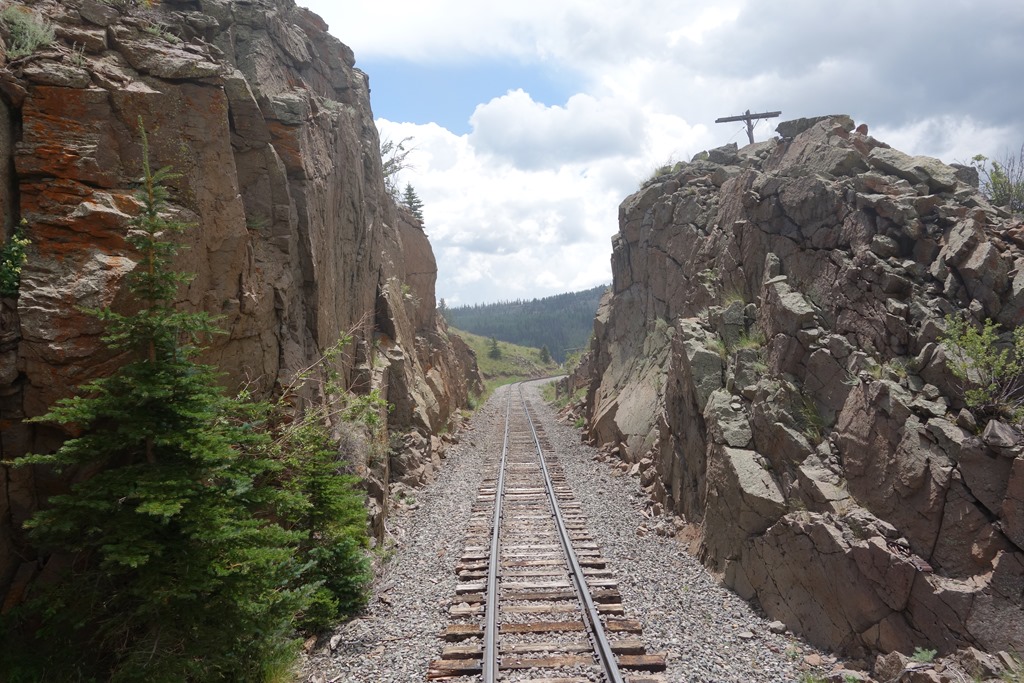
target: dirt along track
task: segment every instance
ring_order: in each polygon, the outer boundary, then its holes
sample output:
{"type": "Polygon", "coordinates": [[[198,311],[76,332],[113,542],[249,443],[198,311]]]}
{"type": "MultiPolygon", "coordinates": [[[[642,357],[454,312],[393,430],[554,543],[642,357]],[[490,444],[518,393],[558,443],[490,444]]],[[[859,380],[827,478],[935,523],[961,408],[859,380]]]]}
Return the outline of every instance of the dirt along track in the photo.
{"type": "MultiPolygon", "coordinates": [[[[596,450],[580,444],[578,431],[556,421],[552,409],[542,401],[537,382],[523,387],[546,450],[555,454],[572,515],[584,520],[586,529],[574,531],[589,554],[593,550],[603,566],[591,566],[590,581],[603,590],[617,590],[622,606],[602,609],[602,621],[621,619],[620,610],[635,617],[643,634],[629,634],[636,651],[655,658],[664,653],[668,667],[660,674],[622,668],[625,681],[657,677],[667,681],[798,681],[808,661],[829,664],[829,658],[791,636],[775,633],[747,604],[721,586],[686,550],[684,542],[648,531],[659,521],[651,520],[639,481],[609,463],[595,461],[596,450]]],[[[492,513],[478,500],[482,489],[493,488],[495,466],[505,442],[505,415],[511,388],[502,388],[475,414],[460,443],[450,449],[439,479],[415,493],[415,502],[395,515],[388,526],[399,542],[375,584],[371,604],[364,615],[340,627],[331,639],[335,645],[313,653],[305,663],[300,681],[378,683],[427,680],[428,675],[454,681],[482,681],[476,647],[483,651],[482,633],[453,642],[443,639],[458,624],[485,624],[482,602],[470,603],[456,596],[473,594],[467,583],[478,580],[481,561],[467,567],[466,547],[479,547],[481,517],[492,513]],[[446,648],[462,648],[463,657],[479,666],[445,671],[437,666],[446,648]]],[[[562,667],[498,669],[495,680],[513,681],[537,679],[608,680],[603,672],[561,652],[547,662],[562,667]]],[[[526,638],[502,635],[505,663],[511,662],[509,647],[520,643],[527,651],[518,660],[545,655],[529,651],[528,641],[553,640],[544,634],[526,638]]],[[[504,620],[537,623],[540,604],[517,603],[524,610],[504,620]]],[[[544,581],[552,577],[528,576],[529,568],[510,568],[516,582],[544,581]]],[[[548,616],[549,621],[574,621],[573,615],[548,616]]],[[[612,633],[612,640],[624,640],[623,633],[612,633]]]]}

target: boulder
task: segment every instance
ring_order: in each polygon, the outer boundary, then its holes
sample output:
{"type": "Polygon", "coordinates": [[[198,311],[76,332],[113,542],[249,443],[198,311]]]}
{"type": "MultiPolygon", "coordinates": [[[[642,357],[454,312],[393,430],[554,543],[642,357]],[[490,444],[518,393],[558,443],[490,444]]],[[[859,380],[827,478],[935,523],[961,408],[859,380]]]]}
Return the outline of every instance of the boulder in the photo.
{"type": "Polygon", "coordinates": [[[776,132],[783,138],[791,139],[809,130],[816,125],[823,122],[827,122],[840,121],[841,125],[848,126],[849,131],[853,129],[853,121],[848,116],[842,115],[827,115],[824,116],[801,118],[780,122],[776,128],[776,132]]]}
{"type": "Polygon", "coordinates": [[[996,420],[990,420],[986,426],[982,434],[982,439],[990,448],[999,453],[1013,457],[1018,451],[1021,441],[1021,436],[1019,432],[1002,421],[996,420]]]}
{"type": "Polygon", "coordinates": [[[924,156],[911,156],[894,149],[877,148],[872,150],[868,156],[868,163],[879,171],[899,177],[913,184],[923,183],[933,192],[947,192],[956,188],[958,182],[955,169],[947,166],[937,159],[924,156]]]}
{"type": "Polygon", "coordinates": [[[766,332],[770,337],[779,333],[791,337],[795,337],[799,331],[813,323],[815,316],[815,309],[800,292],[796,291],[789,285],[785,276],[781,276],[765,282],[765,306],[764,315],[770,326],[766,332]]]}
{"type": "Polygon", "coordinates": [[[719,352],[711,349],[712,337],[697,325],[690,321],[681,320],[678,324],[679,340],[683,353],[680,357],[680,367],[684,383],[692,387],[697,408],[703,412],[712,393],[723,387],[724,364],[719,352]]]}
{"type": "Polygon", "coordinates": [[[706,533],[705,544],[707,556],[711,562],[720,565],[727,559],[734,559],[740,555],[746,537],[762,533],[786,512],[785,500],[777,483],[758,459],[756,452],[750,450],[716,446],[711,448],[708,461],[707,500],[704,522],[706,533]]]}
{"type": "Polygon", "coordinates": [[[836,642],[855,650],[860,644],[858,637],[891,614],[894,608],[879,595],[878,586],[884,587],[888,601],[900,607],[905,603],[916,570],[905,561],[893,556],[884,543],[871,545],[848,537],[841,524],[829,516],[798,512],[787,515],[744,546],[740,567],[744,581],[750,586],[769,618],[778,619],[816,645],[834,647],[836,642]],[[854,546],[862,548],[860,562],[853,552],[854,546]],[[863,568],[871,572],[865,576],[863,568]]]}
{"type": "Polygon", "coordinates": [[[837,445],[844,464],[851,494],[872,513],[895,524],[906,535],[914,552],[926,557],[930,555],[940,528],[945,495],[953,465],[942,450],[933,443],[917,418],[911,414],[909,404],[910,395],[896,383],[883,380],[854,388],[837,421],[837,445]]]}
{"type": "Polygon", "coordinates": [[[722,444],[735,448],[745,449],[750,445],[752,434],[748,418],[740,402],[722,388],[712,393],[705,407],[704,417],[707,424],[709,434],[715,443],[722,444]]]}
{"type": "MultiPolygon", "coordinates": [[[[998,454],[990,448],[985,448],[982,442],[975,437],[960,442],[964,445],[954,452],[959,472],[972,496],[988,510],[995,513],[1002,507],[1011,475],[1014,460],[998,454]]],[[[929,422],[930,430],[936,421],[929,422]]],[[[962,430],[955,428],[962,434],[962,430]]]]}

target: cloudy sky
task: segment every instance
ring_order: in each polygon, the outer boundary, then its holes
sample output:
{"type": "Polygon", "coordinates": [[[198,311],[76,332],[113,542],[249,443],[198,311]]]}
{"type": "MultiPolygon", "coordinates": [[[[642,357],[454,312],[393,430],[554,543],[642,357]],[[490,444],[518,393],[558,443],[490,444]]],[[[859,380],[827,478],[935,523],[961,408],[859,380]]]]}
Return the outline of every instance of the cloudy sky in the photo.
{"type": "MultiPolygon", "coordinates": [[[[425,224],[439,263],[437,294],[450,305],[547,296],[610,282],[610,238],[617,230],[617,207],[657,166],[733,141],[745,144],[743,123],[714,124],[715,118],[750,111],[782,110],[782,120],[842,112],[870,125],[872,135],[907,152],[936,156],[947,162],[965,161],[979,152],[997,158],[1019,149],[1024,137],[1024,3],[1019,0],[866,0],[838,3],[815,0],[519,0],[492,4],[473,0],[297,0],[322,16],[333,34],[354,49],[358,67],[369,74],[373,109],[382,138],[397,141],[409,137],[414,148],[400,184],[411,183],[424,203],[425,224]]],[[[772,135],[778,120],[759,124],[754,136],[760,141],[772,135]]]]}

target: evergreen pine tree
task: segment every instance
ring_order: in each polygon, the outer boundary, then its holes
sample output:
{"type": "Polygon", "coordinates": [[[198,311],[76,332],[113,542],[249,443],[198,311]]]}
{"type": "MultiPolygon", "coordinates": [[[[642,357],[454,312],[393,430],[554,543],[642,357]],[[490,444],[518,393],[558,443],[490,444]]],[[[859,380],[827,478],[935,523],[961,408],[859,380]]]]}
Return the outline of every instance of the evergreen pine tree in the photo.
{"type": "Polygon", "coordinates": [[[258,514],[279,505],[282,491],[260,484],[280,467],[262,455],[261,438],[231,416],[231,403],[217,386],[215,370],[194,361],[199,338],[215,331],[214,321],[205,313],[181,312],[173,307],[174,294],[187,277],[170,269],[178,245],[168,238],[185,227],[164,217],[169,169],[151,172],[143,129],[143,174],[139,198],[143,208],[126,237],[141,258],[126,284],[142,308],[128,316],[106,309],[93,312],[107,325],[105,344],[129,358],[114,374],[82,386],[78,395],[63,400],[35,421],[62,424],[77,434],[52,454],[24,456],[16,464],[46,465],[60,471],[99,472],[55,496],[25,524],[32,542],[68,567],[61,581],[6,617],[0,637],[5,643],[0,660],[0,679],[19,680],[202,681],[219,680],[264,680],[269,667],[284,666],[294,653],[292,620],[313,589],[300,581],[305,567],[294,554],[303,535],[267,521],[258,514]]]}
{"type": "Polygon", "coordinates": [[[381,417],[389,407],[376,390],[360,397],[344,390],[334,362],[353,338],[344,334],[317,363],[299,374],[274,405],[256,404],[255,409],[266,411],[266,418],[258,422],[266,425],[273,437],[270,449],[274,460],[283,464],[277,485],[290,494],[290,503],[277,508],[274,513],[291,528],[305,532],[297,554],[309,568],[304,579],[314,590],[311,600],[299,616],[299,625],[310,631],[322,631],[364,607],[368,598],[367,589],[372,575],[365,549],[368,544],[365,496],[351,470],[357,448],[385,450],[387,442],[386,422],[381,417]],[[320,398],[307,402],[299,416],[291,409],[301,389],[315,378],[322,383],[314,393],[320,398]]]}
{"type": "Polygon", "coordinates": [[[423,222],[423,214],[422,212],[423,204],[411,184],[407,183],[403,195],[402,204],[418,219],[423,222]]]}
{"type": "Polygon", "coordinates": [[[550,352],[547,346],[543,345],[540,350],[540,361],[546,364],[551,361],[551,357],[550,352]]]}
{"type": "Polygon", "coordinates": [[[494,337],[490,337],[490,348],[488,352],[489,357],[493,359],[500,359],[502,355],[501,351],[498,345],[497,339],[494,337]]]}

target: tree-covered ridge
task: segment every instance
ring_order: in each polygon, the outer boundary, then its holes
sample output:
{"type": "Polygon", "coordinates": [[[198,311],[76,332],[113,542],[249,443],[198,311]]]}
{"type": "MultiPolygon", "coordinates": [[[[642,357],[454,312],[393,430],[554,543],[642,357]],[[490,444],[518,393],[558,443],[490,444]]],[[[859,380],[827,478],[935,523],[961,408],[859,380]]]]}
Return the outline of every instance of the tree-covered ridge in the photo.
{"type": "Polygon", "coordinates": [[[548,350],[553,358],[560,363],[565,361],[567,354],[586,346],[592,332],[594,316],[599,302],[606,289],[605,284],[588,290],[557,295],[540,299],[520,300],[446,308],[442,307],[442,312],[453,327],[486,337],[492,337],[515,344],[548,350]]]}

